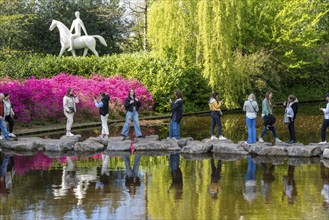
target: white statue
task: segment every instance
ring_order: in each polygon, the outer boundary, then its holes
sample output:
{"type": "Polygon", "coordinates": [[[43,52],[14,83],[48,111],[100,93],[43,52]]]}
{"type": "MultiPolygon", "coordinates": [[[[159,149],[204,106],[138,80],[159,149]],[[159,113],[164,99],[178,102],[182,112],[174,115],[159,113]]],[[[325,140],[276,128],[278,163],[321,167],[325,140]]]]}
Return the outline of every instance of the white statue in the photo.
{"type": "Polygon", "coordinates": [[[59,21],[53,19],[49,29],[51,32],[56,26],[59,30],[60,36],[61,49],[59,55],[59,57],[61,57],[64,51],[70,47],[71,45],[72,49],[72,50],[69,49],[74,57],[76,57],[75,49],[82,49],[83,47],[84,51],[83,56],[86,56],[88,49],[92,51],[96,56],[99,56],[98,53],[95,48],[96,48],[96,42],[95,38],[97,38],[104,46],[108,46],[107,45],[104,39],[104,38],[98,35],[87,35],[81,36],[81,27],[85,33],[86,35],[87,33],[81,19],[79,19],[79,12],[76,12],[76,17],[78,18],[73,21],[71,29],[75,28],[75,32],[73,35],[71,32],[64,24],[59,21]]]}

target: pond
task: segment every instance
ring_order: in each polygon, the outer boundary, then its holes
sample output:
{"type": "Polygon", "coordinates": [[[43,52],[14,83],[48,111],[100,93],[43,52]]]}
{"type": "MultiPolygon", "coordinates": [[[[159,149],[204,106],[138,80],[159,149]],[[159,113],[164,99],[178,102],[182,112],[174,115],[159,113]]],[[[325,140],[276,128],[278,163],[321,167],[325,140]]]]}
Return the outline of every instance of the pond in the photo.
{"type": "MultiPolygon", "coordinates": [[[[133,153],[123,152],[116,154],[107,151],[89,155],[62,154],[56,155],[39,152],[35,154],[18,154],[2,151],[0,162],[0,219],[169,219],[298,219],[327,219],[329,215],[329,162],[318,158],[270,158],[215,155],[201,155],[193,157],[176,153],[162,153],[158,152],[151,154],[140,152],[133,153]]],[[[297,140],[302,143],[319,142],[320,130],[323,115],[319,112],[313,111],[305,112],[301,111],[296,121],[297,140]]],[[[198,140],[209,138],[210,117],[206,116],[184,117],[181,127],[183,137],[190,136],[198,140]]],[[[245,117],[242,113],[224,114],[223,121],[224,135],[236,142],[246,139],[245,117]]],[[[168,135],[167,120],[160,125],[141,128],[145,134],[158,134],[162,139],[168,135]]],[[[280,109],[276,109],[278,120],[276,125],[279,137],[283,140],[288,140],[288,130],[281,122],[280,109]]],[[[98,128],[75,132],[86,137],[99,134],[98,128]]],[[[112,126],[111,135],[119,135],[121,126],[112,126]]],[[[265,140],[272,141],[272,135],[267,133],[265,140]]],[[[261,129],[261,121],[258,121],[258,135],[261,129]]],[[[49,138],[57,134],[47,134],[49,138]]]]}

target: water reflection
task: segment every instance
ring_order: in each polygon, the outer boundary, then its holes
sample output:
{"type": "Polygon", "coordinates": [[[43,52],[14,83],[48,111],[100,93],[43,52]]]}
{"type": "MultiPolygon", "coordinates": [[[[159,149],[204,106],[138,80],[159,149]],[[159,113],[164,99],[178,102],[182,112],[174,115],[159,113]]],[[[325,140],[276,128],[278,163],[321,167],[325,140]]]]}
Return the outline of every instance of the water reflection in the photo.
{"type": "Polygon", "coordinates": [[[243,192],[243,195],[246,200],[251,203],[252,203],[254,199],[255,199],[257,194],[256,189],[256,163],[252,161],[251,157],[249,155],[247,158],[248,163],[246,176],[245,181],[245,188],[243,192]]]}
{"type": "Polygon", "coordinates": [[[1,164],[0,171],[0,194],[4,194],[9,193],[10,189],[12,189],[14,172],[14,157],[8,154],[5,154],[1,153],[0,164],[1,164]]]}
{"type": "Polygon", "coordinates": [[[168,190],[168,192],[174,190],[174,198],[177,199],[182,199],[183,189],[183,179],[182,172],[180,168],[180,154],[178,153],[174,153],[176,154],[171,154],[169,155],[169,159],[170,171],[172,179],[172,182],[168,190]]]}
{"type": "Polygon", "coordinates": [[[261,163],[262,170],[262,172],[263,170],[261,183],[262,187],[262,194],[265,199],[265,203],[270,203],[271,199],[272,189],[272,185],[275,179],[274,174],[275,166],[276,165],[272,164],[261,163]]]}
{"type": "Polygon", "coordinates": [[[109,162],[109,156],[106,154],[102,153],[102,164],[99,175],[99,179],[96,183],[96,184],[95,188],[97,189],[104,190],[104,185],[109,184],[110,178],[110,174],[108,166],[109,162]]]}
{"type": "Polygon", "coordinates": [[[221,177],[222,162],[221,160],[217,160],[217,167],[215,164],[215,160],[213,159],[210,160],[211,170],[211,182],[209,188],[209,193],[212,199],[218,199],[218,194],[220,190],[220,186],[219,181],[221,177]]]}
{"type": "Polygon", "coordinates": [[[323,184],[323,185],[321,192],[322,196],[323,194],[324,199],[323,203],[323,207],[328,208],[329,206],[329,168],[323,165],[325,164],[321,163],[320,166],[320,171],[321,177],[323,184]]]}
{"type": "Polygon", "coordinates": [[[282,202],[284,200],[285,196],[287,196],[288,202],[288,204],[293,204],[296,202],[297,194],[297,190],[295,180],[294,178],[295,166],[293,166],[289,165],[288,168],[287,175],[285,176],[283,176],[284,190],[282,198],[282,202]]]}
{"type": "Polygon", "coordinates": [[[123,156],[123,160],[125,165],[125,185],[130,195],[135,195],[138,187],[141,183],[138,171],[141,157],[140,155],[135,155],[133,165],[133,167],[131,167],[130,162],[130,156],[123,156]]]}
{"type": "Polygon", "coordinates": [[[76,169],[75,165],[71,156],[68,156],[66,161],[67,165],[63,166],[62,179],[61,183],[58,187],[58,185],[54,185],[53,190],[53,192],[55,199],[63,199],[67,196],[71,194],[75,194],[74,195],[77,200],[77,204],[78,206],[82,205],[83,200],[86,196],[88,188],[91,182],[96,180],[96,176],[95,175],[86,173],[87,174],[78,173],[76,169]]]}

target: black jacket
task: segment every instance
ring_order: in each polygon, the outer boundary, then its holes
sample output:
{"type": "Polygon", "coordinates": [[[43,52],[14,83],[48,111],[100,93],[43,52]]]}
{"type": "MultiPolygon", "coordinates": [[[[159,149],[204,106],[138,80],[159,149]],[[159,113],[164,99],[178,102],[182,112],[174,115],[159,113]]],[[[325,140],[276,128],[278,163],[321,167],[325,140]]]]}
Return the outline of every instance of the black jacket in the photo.
{"type": "Polygon", "coordinates": [[[294,119],[295,119],[298,112],[298,102],[296,102],[292,104],[291,107],[294,113],[294,119]]]}
{"type": "Polygon", "coordinates": [[[126,110],[126,111],[133,112],[133,107],[137,108],[136,109],[136,111],[138,111],[141,105],[140,101],[136,101],[136,98],[133,103],[130,103],[131,100],[134,100],[129,96],[125,101],[124,105],[126,110]]]}
{"type": "Polygon", "coordinates": [[[104,116],[109,113],[109,105],[110,97],[107,95],[105,95],[101,100],[101,101],[103,104],[103,105],[100,109],[99,107],[99,111],[100,115],[104,116]]]}
{"type": "Polygon", "coordinates": [[[183,100],[181,99],[177,99],[175,102],[171,102],[170,104],[172,109],[171,115],[171,119],[179,124],[182,118],[183,114],[183,100]]]}

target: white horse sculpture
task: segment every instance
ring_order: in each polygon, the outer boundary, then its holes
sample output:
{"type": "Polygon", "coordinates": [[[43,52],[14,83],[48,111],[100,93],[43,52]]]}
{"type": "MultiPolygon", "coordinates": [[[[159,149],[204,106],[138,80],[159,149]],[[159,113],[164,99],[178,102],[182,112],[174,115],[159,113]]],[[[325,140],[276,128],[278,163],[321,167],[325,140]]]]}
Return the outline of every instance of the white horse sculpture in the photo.
{"type": "MultiPolygon", "coordinates": [[[[105,46],[107,46],[107,45],[103,37],[98,35],[85,35],[74,39],[73,44],[73,48],[71,52],[74,57],[76,57],[75,49],[80,49],[84,48],[84,51],[83,56],[86,56],[88,49],[92,51],[98,58],[98,53],[95,48],[96,48],[96,42],[95,38],[99,39],[101,43],[105,46]]],[[[60,36],[61,49],[59,55],[60,58],[66,49],[70,47],[70,37],[72,34],[68,28],[62,23],[61,22],[53,19],[51,25],[49,29],[51,32],[56,26],[59,30],[60,36]]]]}

